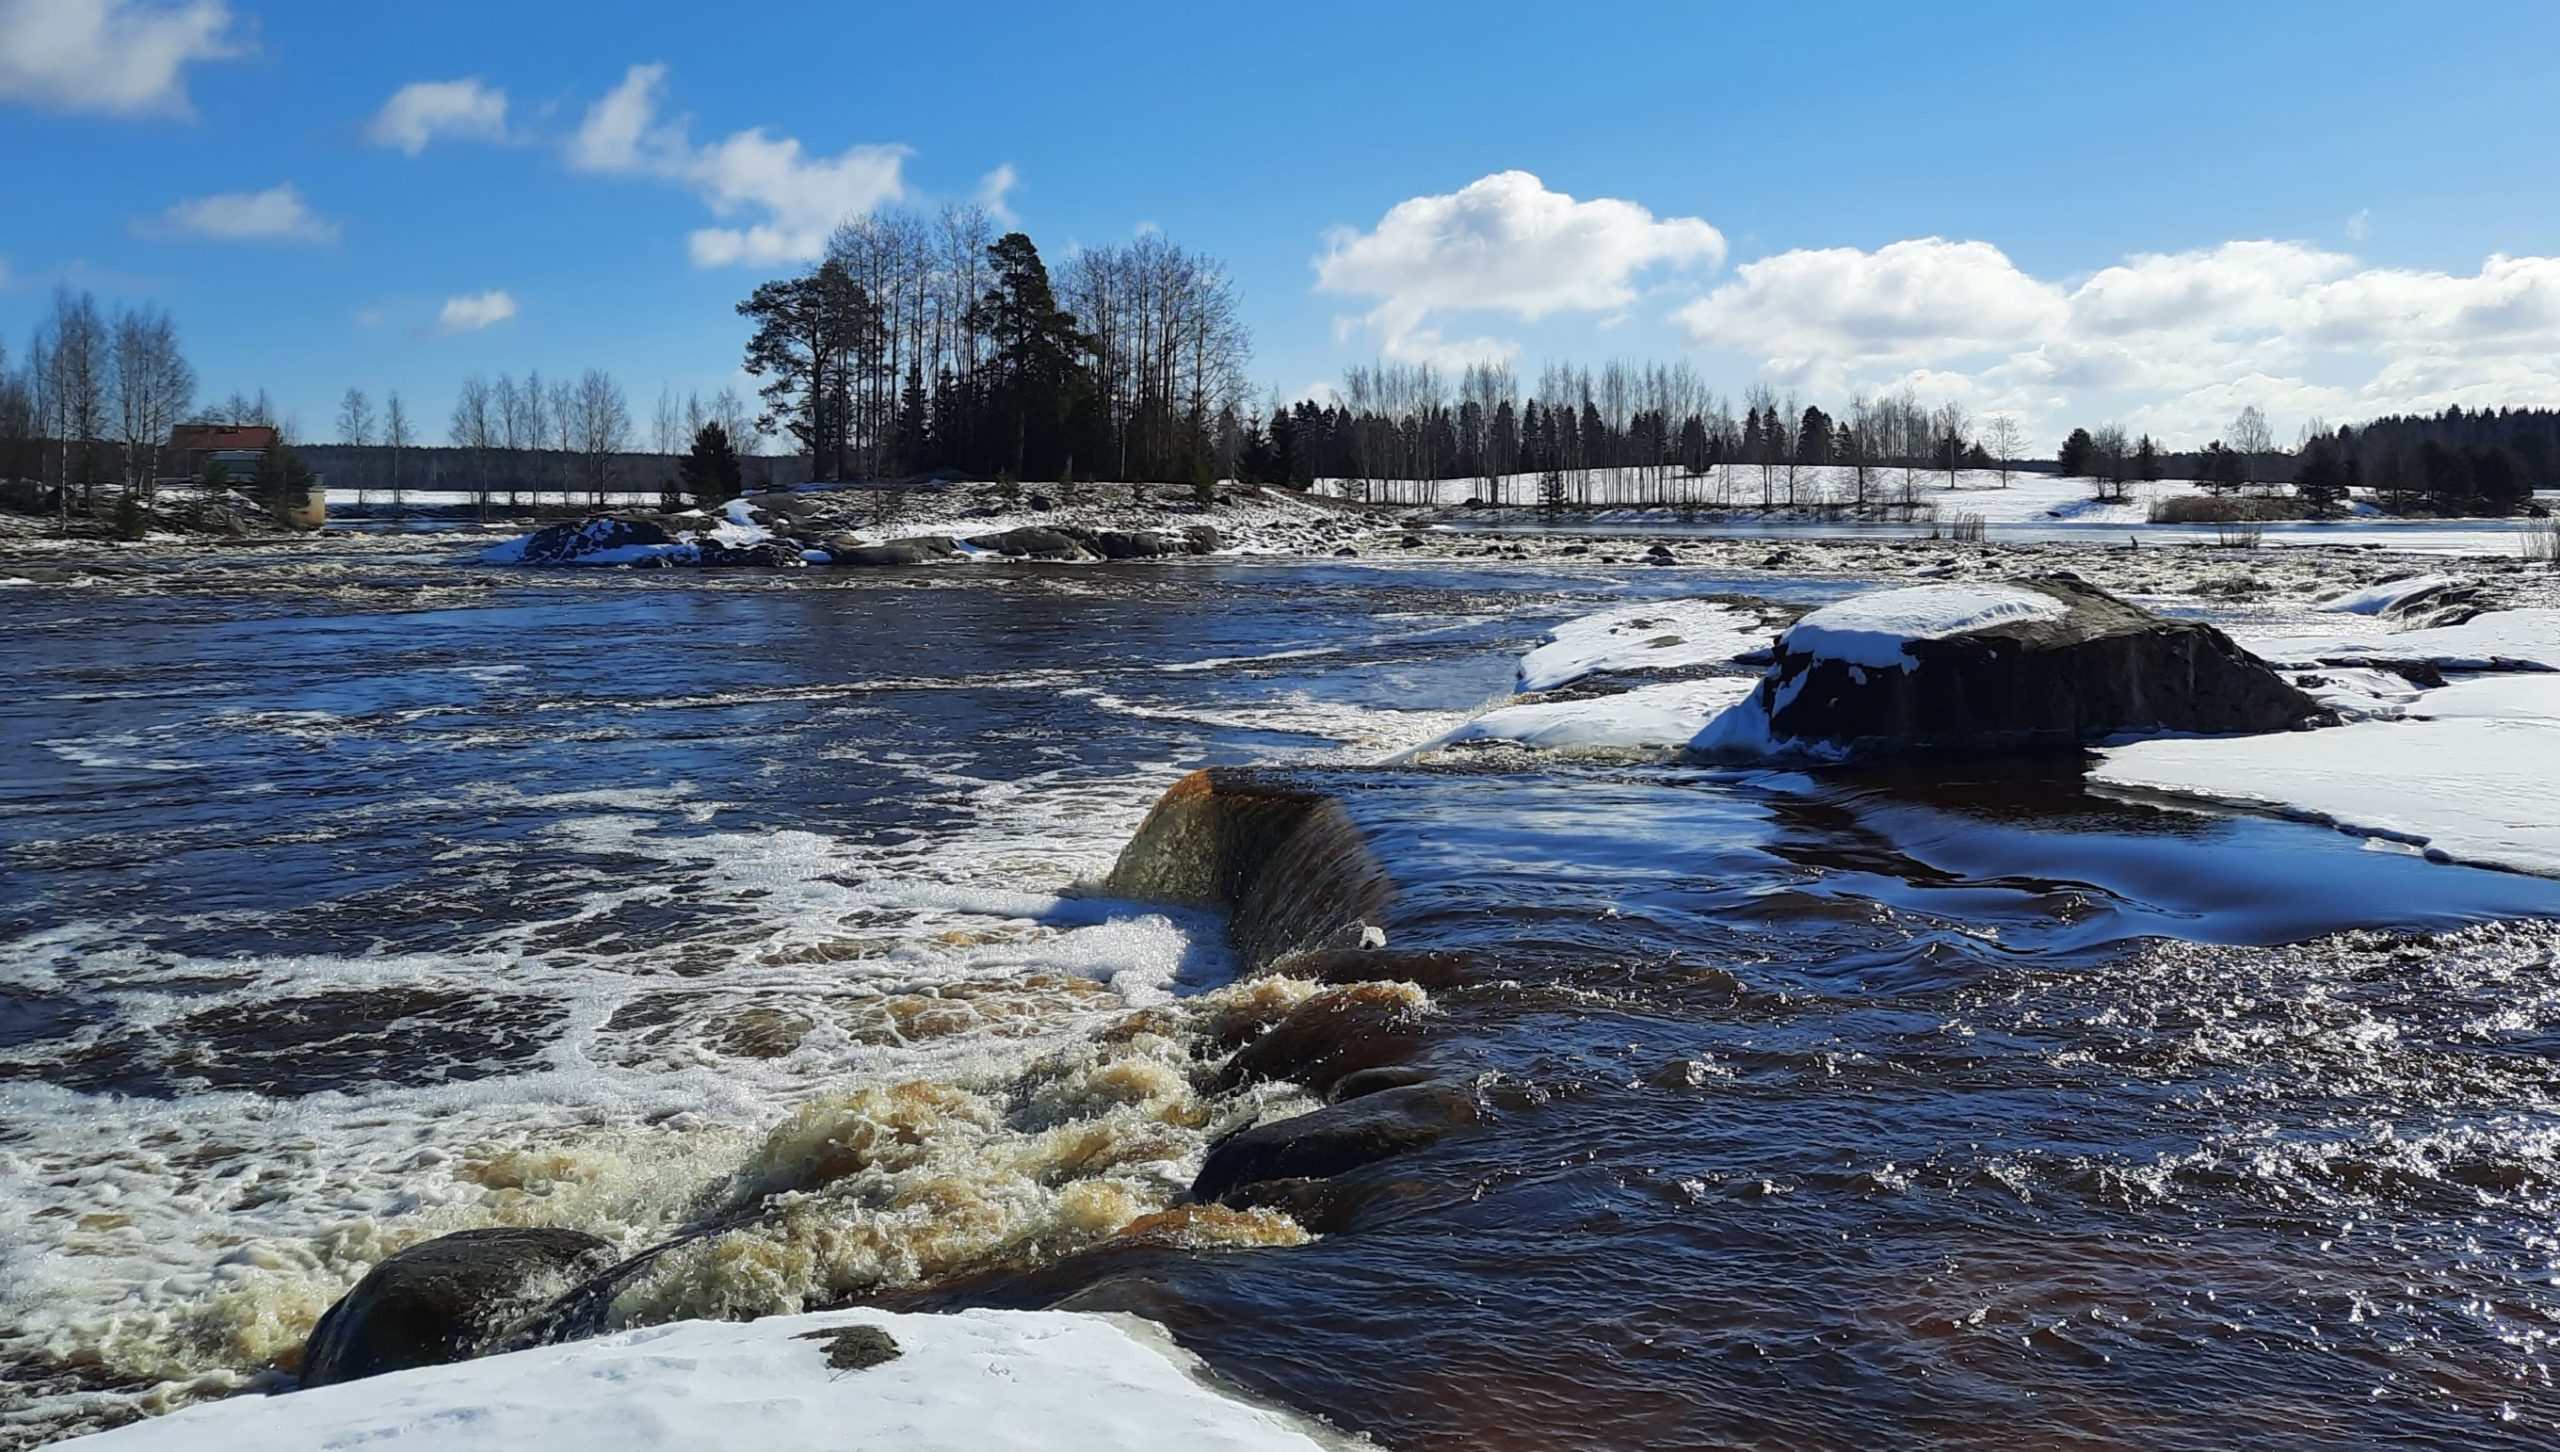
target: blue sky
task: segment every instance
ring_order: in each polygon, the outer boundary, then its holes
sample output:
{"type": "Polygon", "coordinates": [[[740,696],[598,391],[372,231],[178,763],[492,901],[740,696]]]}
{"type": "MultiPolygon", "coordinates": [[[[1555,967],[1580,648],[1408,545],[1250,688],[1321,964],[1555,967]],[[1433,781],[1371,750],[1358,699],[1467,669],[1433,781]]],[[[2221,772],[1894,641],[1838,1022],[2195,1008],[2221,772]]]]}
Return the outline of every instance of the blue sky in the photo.
{"type": "Polygon", "coordinates": [[[2021,417],[2035,437],[2106,417],[2199,443],[2242,403],[2262,403],[2286,436],[2306,418],[2488,401],[2560,403],[2560,99],[2543,74],[2560,32],[2552,4],[1876,5],[831,5],[803,17],[672,4],[352,5],[256,0],[0,0],[0,141],[15,199],[0,219],[0,338],[15,356],[56,282],[171,308],[208,395],[267,387],[312,438],[327,437],[341,389],[399,390],[433,433],[464,374],[609,367],[644,409],[662,385],[709,390],[737,380],[737,298],[804,248],[834,207],[968,199],[1009,167],[1003,203],[1052,255],[1151,225],[1230,264],[1257,341],[1255,376],[1294,395],[1380,355],[1439,361],[1687,357],[1728,393],[1758,378],[1835,407],[1855,391],[1902,387],[2021,417]],[[684,140],[615,154],[597,108],[618,95],[684,140]]]}

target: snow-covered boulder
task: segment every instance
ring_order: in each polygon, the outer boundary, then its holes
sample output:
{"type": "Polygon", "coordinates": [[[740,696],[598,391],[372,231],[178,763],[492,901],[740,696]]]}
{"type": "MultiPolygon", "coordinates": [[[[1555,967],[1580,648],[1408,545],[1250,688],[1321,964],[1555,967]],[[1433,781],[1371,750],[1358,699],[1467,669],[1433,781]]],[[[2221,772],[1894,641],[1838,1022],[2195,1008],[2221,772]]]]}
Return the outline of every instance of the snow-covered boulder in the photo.
{"type": "Polygon", "coordinates": [[[1936,584],[1858,596],[1807,615],[1780,637],[1775,658],[1754,693],[1719,716],[1692,744],[1705,756],[1730,758],[1790,755],[1835,759],[1914,752],[2002,750],[2083,743],[2124,736],[2249,734],[2334,722],[2335,716],[2209,624],[2161,617],[2064,574],[1997,584],[1936,584]]]}
{"type": "Polygon", "coordinates": [[[585,564],[593,565],[630,564],[659,555],[677,546],[680,541],[656,520],[643,517],[607,515],[553,525],[486,550],[481,558],[487,563],[538,565],[585,564]]]}

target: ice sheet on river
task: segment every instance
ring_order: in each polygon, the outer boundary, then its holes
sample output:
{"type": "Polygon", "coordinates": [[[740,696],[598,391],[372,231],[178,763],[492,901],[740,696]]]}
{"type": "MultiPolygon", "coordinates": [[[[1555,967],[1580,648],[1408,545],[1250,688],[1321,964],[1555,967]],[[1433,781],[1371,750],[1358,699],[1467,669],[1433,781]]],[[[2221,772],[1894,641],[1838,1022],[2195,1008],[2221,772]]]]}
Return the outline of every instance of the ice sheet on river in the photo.
{"type": "Polygon", "coordinates": [[[2353,665],[2370,661],[2427,662],[2448,670],[2560,670],[2560,609],[2528,608],[2486,613],[2461,624],[2395,632],[2377,627],[2328,633],[2251,634],[2234,631],[2235,640],[2279,669],[2311,669],[2326,665],[2353,665]]]}
{"type": "Polygon", "coordinates": [[[1233,1452],[1305,1452],[1325,1446],[1284,1415],[1226,1398],[1189,1374],[1160,1334],[1140,1323],[1062,1312],[969,1311],[948,1315],[902,1315],[867,1310],[769,1318],[748,1324],[693,1321],[269,1398],[248,1397],[201,1406],[77,1442],[83,1448],[261,1452],[278,1447],[542,1448],[552,1452],[651,1452],[655,1449],[750,1447],[762,1452],[824,1452],[1172,1447],[1233,1452]],[[856,1369],[831,1366],[830,1334],[851,1327],[882,1327],[896,1342],[896,1358],[856,1369]]]}
{"type": "Polygon", "coordinates": [[[2153,740],[2112,748],[2090,774],[2098,784],[2274,809],[2383,839],[2417,844],[2434,857],[2560,876],[2560,747],[2560,677],[2533,674],[2467,680],[2425,693],[2408,706],[2404,720],[2370,720],[2325,730],[2239,738],[2153,740]]]}

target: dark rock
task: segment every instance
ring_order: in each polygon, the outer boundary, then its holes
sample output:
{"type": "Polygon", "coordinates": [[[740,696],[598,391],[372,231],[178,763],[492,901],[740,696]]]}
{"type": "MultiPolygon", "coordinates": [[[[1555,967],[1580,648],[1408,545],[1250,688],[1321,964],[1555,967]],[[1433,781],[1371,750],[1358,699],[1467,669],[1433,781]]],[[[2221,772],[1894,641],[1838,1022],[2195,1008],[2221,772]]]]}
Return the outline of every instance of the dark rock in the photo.
{"type": "Polygon", "coordinates": [[[1144,532],[1105,530],[1091,533],[1082,542],[1106,560],[1118,560],[1140,558],[1156,558],[1175,553],[1181,548],[1176,541],[1166,536],[1144,532]]]}
{"type": "Polygon", "coordinates": [[[1432,1081],[1434,1074],[1429,1069],[1413,1065],[1381,1065],[1350,1073],[1335,1081],[1326,1096],[1337,1104],[1388,1090],[1432,1081]]]}
{"type": "Polygon", "coordinates": [[[527,538],[518,562],[529,565],[568,564],[602,553],[635,546],[659,546],[674,543],[674,537],[657,521],[646,517],[606,515],[548,526],[527,538]]]}
{"type": "Polygon", "coordinates": [[[1033,510],[1045,512],[1055,508],[1053,499],[1045,494],[1033,493],[1027,497],[1026,503],[1033,510]]]}
{"type": "Polygon", "coordinates": [[[823,1343],[829,1369],[840,1372],[865,1370],[898,1358],[904,1353],[887,1330],[876,1326],[862,1325],[805,1332],[796,1338],[823,1343]]]}
{"type": "Polygon", "coordinates": [[[1400,539],[1400,547],[1406,549],[1417,549],[1423,547],[1425,541],[1418,535],[1407,533],[1400,539]]]}
{"type": "Polygon", "coordinates": [[[597,1237],[565,1228],[493,1228],[460,1232],[412,1246],[382,1261],[322,1316],[305,1348],[300,1375],[304,1386],[327,1385],[403,1369],[462,1361],[476,1354],[569,1285],[612,1261],[612,1246],[597,1237]]]}
{"type": "Polygon", "coordinates": [[[1589,555],[1591,547],[1581,544],[1571,544],[1563,547],[1559,552],[1564,555],[1571,556],[1589,555]]]}
{"type": "Polygon", "coordinates": [[[1406,990],[1387,983],[1362,983],[1330,989],[1311,996],[1234,1055],[1217,1076],[1214,1087],[1221,1093],[1268,1080],[1291,1080],[1322,1096],[1347,1075],[1408,1060],[1424,1039],[1423,1011],[1406,990]]]}
{"type": "Polygon", "coordinates": [[[1220,1200],[1247,1186],[1274,1180],[1326,1178],[1434,1143],[1459,1126],[1475,1121],[1479,1112],[1471,1094],[1453,1082],[1433,1081],[1375,1092],[1289,1119],[1256,1124],[1223,1138],[1209,1149],[1191,1191],[1196,1200],[1220,1200]]]}
{"type": "Polygon", "coordinates": [[[1260,969],[1290,954],[1358,946],[1371,923],[1381,920],[1394,893],[1385,869],[1344,807],[1329,794],[1279,773],[1214,768],[1190,773],[1167,790],[1120,855],[1105,884],[1117,896],[1224,909],[1231,941],[1249,967],[1260,969]]]}
{"type": "Polygon", "coordinates": [[[1203,523],[1186,526],[1182,532],[1185,552],[1194,555],[1205,555],[1213,553],[1223,547],[1223,538],[1215,527],[1203,523]]]}
{"type": "Polygon", "coordinates": [[[967,543],[974,548],[991,551],[1012,558],[1067,561],[1084,561],[1099,558],[1098,552],[1067,530],[1027,526],[969,539],[967,543]]]}
{"type": "Polygon", "coordinates": [[[1333,557],[1340,558],[1355,558],[1359,555],[1357,549],[1345,545],[1333,550],[1333,557]]]}
{"type": "Polygon", "coordinates": [[[2209,624],[2161,617],[2066,574],[2012,582],[2055,598],[2067,609],[2053,618],[2000,620],[1963,634],[1905,643],[1910,669],[1869,668],[1782,647],[1757,691],[1774,738],[1820,744],[1859,756],[1910,752],[2007,750],[2079,744],[2120,735],[2260,733],[2335,722],[2335,716],[2209,624]]]}
{"type": "Polygon", "coordinates": [[[721,568],[746,567],[798,567],[804,564],[797,545],[782,541],[770,541],[740,546],[725,545],[715,540],[706,539],[697,544],[693,563],[699,566],[721,568]]]}
{"type": "Polygon", "coordinates": [[[824,547],[836,567],[919,565],[957,557],[960,551],[950,539],[942,537],[916,537],[891,540],[880,544],[868,544],[849,536],[839,536],[828,541],[824,547]]]}

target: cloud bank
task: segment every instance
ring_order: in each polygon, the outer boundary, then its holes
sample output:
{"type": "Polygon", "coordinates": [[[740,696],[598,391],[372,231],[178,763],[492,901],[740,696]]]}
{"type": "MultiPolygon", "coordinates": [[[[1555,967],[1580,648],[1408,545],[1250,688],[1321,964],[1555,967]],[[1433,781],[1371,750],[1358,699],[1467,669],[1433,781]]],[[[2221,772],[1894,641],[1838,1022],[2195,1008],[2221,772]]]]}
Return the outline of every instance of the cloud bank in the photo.
{"type": "Polygon", "coordinates": [[[224,0],[185,0],[181,3],[152,3],[148,0],[0,0],[0,99],[51,109],[126,117],[192,115],[183,79],[190,63],[235,57],[247,47],[233,32],[233,19],[224,0]]]}

